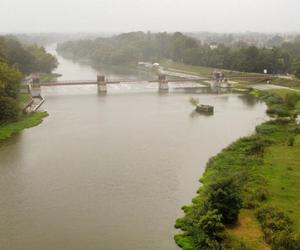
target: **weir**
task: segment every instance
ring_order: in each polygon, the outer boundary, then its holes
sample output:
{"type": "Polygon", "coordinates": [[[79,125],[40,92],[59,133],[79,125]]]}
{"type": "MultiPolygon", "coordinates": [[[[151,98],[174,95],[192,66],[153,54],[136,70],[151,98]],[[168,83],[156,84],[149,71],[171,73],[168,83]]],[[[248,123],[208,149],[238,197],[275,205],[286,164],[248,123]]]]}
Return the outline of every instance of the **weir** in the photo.
{"type": "Polygon", "coordinates": [[[100,75],[97,76],[97,81],[98,93],[107,93],[107,83],[105,77],[106,76],[100,75]]]}
{"type": "Polygon", "coordinates": [[[28,90],[32,96],[38,97],[41,92],[41,87],[54,86],[92,85],[97,85],[98,93],[107,93],[107,84],[130,84],[153,83],[158,83],[158,90],[162,92],[167,92],[169,89],[169,82],[183,84],[187,82],[201,82],[205,81],[214,83],[215,87],[222,88],[221,84],[226,85],[226,87],[232,87],[228,80],[264,80],[268,81],[272,79],[276,78],[276,76],[270,75],[264,76],[260,76],[234,77],[226,78],[215,73],[212,77],[187,78],[173,79],[167,79],[167,76],[164,74],[160,74],[157,79],[149,80],[137,80],[135,81],[126,79],[116,80],[109,80],[103,75],[97,75],[97,78],[94,80],[79,80],[67,81],[45,82],[40,82],[39,78],[37,77],[32,78],[28,83],[27,81],[28,90]]]}
{"type": "Polygon", "coordinates": [[[169,86],[168,81],[166,77],[166,75],[162,74],[158,76],[159,87],[159,91],[167,91],[169,90],[169,86]]]}

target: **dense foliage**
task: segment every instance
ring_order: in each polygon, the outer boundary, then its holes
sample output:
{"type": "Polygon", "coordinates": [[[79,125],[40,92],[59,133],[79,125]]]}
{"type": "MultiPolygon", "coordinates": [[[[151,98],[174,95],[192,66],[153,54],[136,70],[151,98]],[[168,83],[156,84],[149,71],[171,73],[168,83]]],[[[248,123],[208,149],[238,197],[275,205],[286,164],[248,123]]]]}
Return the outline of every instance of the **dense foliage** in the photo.
{"type": "MultiPolygon", "coordinates": [[[[190,207],[185,209],[186,216],[177,220],[176,227],[179,228],[185,232],[185,236],[188,236],[192,246],[192,249],[221,249],[224,238],[224,232],[225,224],[234,224],[237,220],[242,203],[241,202],[240,193],[234,179],[232,178],[224,178],[212,183],[203,193],[203,196],[200,202],[196,202],[190,207]]],[[[179,240],[180,242],[180,235],[179,240]]]]}
{"type": "Polygon", "coordinates": [[[283,212],[276,208],[272,207],[263,207],[257,211],[256,215],[262,226],[264,233],[266,241],[272,246],[272,249],[277,250],[285,249],[292,250],[296,250],[300,249],[300,236],[294,233],[293,232],[293,222],[283,212]]]}
{"type": "Polygon", "coordinates": [[[238,42],[229,46],[221,44],[213,47],[209,44],[201,44],[198,40],[184,35],[178,32],[173,34],[163,33],[159,33],[155,34],[138,32],[123,34],[109,38],[98,38],[94,40],[84,40],[64,43],[59,45],[58,50],[67,56],[71,56],[77,58],[82,58],[91,59],[97,62],[112,64],[136,63],[139,61],[158,61],[166,58],[178,62],[182,62],[188,64],[242,71],[263,73],[264,69],[267,69],[269,73],[295,73],[299,76],[300,68],[299,62],[300,54],[300,42],[290,43],[284,43],[278,47],[268,48],[264,47],[260,48],[248,45],[242,42],[238,42]]]}
{"type": "Polygon", "coordinates": [[[12,37],[8,36],[0,36],[0,123],[15,121],[20,117],[20,104],[18,100],[22,76],[27,74],[40,72],[49,73],[57,66],[57,59],[53,56],[45,51],[45,49],[36,45],[27,45],[26,47],[12,37]]]}
{"type": "Polygon", "coordinates": [[[20,70],[24,74],[28,74],[38,72],[42,72],[49,73],[56,68],[58,63],[56,58],[52,55],[46,52],[44,48],[36,45],[30,45],[24,46],[13,37],[7,36],[0,36],[0,58],[9,64],[20,70]]]}
{"type": "Polygon", "coordinates": [[[17,99],[19,92],[20,83],[21,79],[21,73],[14,68],[5,63],[0,61],[0,123],[1,121],[10,120],[15,120],[18,118],[19,112],[18,104],[17,99]]]}

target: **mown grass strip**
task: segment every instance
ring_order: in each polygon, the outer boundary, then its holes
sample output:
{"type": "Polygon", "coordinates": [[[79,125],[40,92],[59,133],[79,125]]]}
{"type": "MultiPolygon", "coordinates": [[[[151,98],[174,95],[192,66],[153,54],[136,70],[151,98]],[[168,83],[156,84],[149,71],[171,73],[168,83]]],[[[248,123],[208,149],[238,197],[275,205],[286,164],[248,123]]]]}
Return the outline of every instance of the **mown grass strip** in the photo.
{"type": "Polygon", "coordinates": [[[38,125],[42,122],[44,118],[48,116],[48,112],[35,112],[37,113],[32,113],[24,115],[19,121],[1,124],[0,127],[0,141],[4,140],[10,137],[14,134],[18,133],[23,130],[27,128],[33,127],[38,125]]]}

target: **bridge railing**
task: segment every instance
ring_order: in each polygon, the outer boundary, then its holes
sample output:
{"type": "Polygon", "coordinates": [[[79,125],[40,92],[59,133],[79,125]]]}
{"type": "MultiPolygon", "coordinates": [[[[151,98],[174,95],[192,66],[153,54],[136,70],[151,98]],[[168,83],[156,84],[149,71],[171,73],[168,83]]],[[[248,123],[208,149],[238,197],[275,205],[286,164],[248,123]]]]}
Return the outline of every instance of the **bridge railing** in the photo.
{"type": "MultiPolygon", "coordinates": [[[[83,85],[94,84],[98,84],[97,80],[65,80],[67,81],[62,81],[50,82],[40,83],[40,86],[51,86],[70,85],[83,85]]],[[[106,79],[104,84],[119,84],[126,83],[131,84],[152,83],[157,83],[161,81],[158,79],[137,80],[129,79],[106,79]]],[[[258,79],[270,80],[276,78],[276,76],[271,75],[267,75],[265,76],[241,76],[231,77],[220,79],[218,80],[260,80],[258,79]]],[[[189,82],[204,81],[215,80],[214,78],[210,77],[202,77],[196,78],[191,78],[169,79],[165,81],[176,83],[177,82],[189,82]]]]}

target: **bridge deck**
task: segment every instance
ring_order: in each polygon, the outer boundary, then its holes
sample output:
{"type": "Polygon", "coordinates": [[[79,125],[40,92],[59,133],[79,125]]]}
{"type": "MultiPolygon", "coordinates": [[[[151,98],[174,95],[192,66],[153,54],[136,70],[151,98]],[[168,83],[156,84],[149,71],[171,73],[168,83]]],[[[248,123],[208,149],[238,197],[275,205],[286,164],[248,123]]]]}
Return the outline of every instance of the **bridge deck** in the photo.
{"type": "MultiPolygon", "coordinates": [[[[52,86],[81,85],[89,85],[98,84],[98,82],[94,80],[79,80],[77,81],[66,81],[50,82],[40,83],[40,86],[52,86]]],[[[104,83],[107,84],[123,84],[127,83],[128,84],[138,84],[153,83],[157,83],[160,81],[158,80],[140,80],[142,81],[125,79],[123,80],[109,80],[104,83]]],[[[173,79],[168,79],[167,81],[171,83],[193,82],[202,81],[208,81],[215,80],[212,78],[208,78],[201,77],[197,78],[193,78],[173,79]]],[[[235,77],[225,78],[228,80],[260,80],[258,79],[266,80],[270,80],[274,78],[274,76],[255,76],[251,77],[247,76],[248,77],[235,77]]]]}

